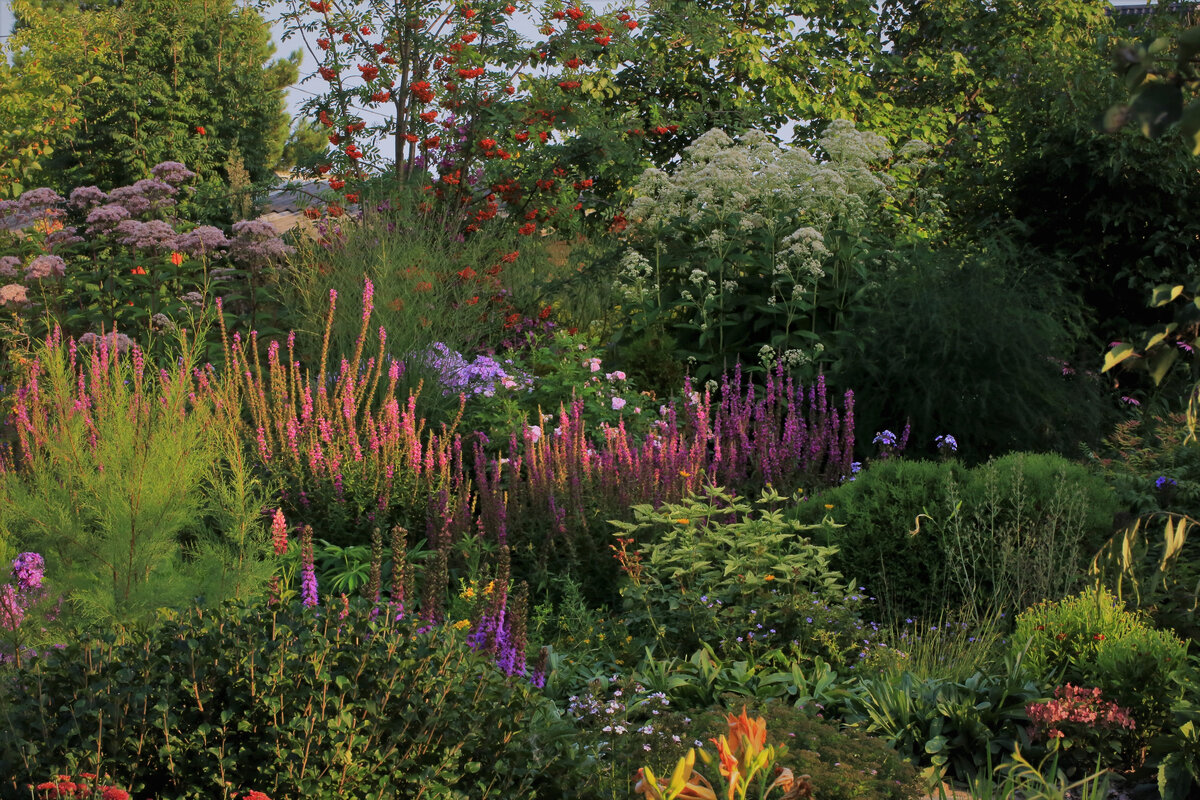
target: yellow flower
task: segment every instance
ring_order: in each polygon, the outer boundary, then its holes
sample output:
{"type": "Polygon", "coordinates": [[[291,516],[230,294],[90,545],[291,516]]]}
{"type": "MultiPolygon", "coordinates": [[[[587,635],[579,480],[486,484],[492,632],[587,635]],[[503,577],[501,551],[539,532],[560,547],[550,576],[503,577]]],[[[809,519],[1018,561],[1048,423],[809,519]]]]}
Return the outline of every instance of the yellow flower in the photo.
{"type": "Polygon", "coordinates": [[[824,505],[825,509],[830,510],[834,508],[834,504],[826,504],[824,505]]]}
{"type": "Polygon", "coordinates": [[[683,525],[689,524],[689,519],[685,518],[680,518],[673,521],[678,524],[685,524],[683,525]]]}
{"type": "Polygon", "coordinates": [[[471,623],[469,619],[463,619],[459,621],[454,623],[453,627],[458,630],[464,629],[470,626],[471,623]]]}
{"type": "Polygon", "coordinates": [[[679,473],[680,477],[686,478],[690,478],[691,477],[691,473],[681,470],[679,473]]]}
{"type": "Polygon", "coordinates": [[[461,598],[469,600],[475,598],[475,591],[473,586],[467,586],[460,594],[461,598]]]}
{"type": "Polygon", "coordinates": [[[775,580],[775,576],[773,575],[766,575],[764,578],[765,581],[771,581],[775,580]]]}
{"type": "Polygon", "coordinates": [[[489,596],[494,591],[495,585],[495,580],[491,580],[487,585],[484,590],[484,595],[489,596]]]}

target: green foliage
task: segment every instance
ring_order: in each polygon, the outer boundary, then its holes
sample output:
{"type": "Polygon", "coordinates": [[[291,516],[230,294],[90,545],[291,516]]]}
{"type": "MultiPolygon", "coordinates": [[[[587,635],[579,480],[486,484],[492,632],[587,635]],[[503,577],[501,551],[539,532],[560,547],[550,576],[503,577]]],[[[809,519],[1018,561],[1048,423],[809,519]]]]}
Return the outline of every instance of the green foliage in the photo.
{"type": "Polygon", "coordinates": [[[790,370],[805,367],[812,373],[870,282],[872,265],[891,219],[881,208],[893,196],[895,180],[884,168],[893,155],[880,137],[858,132],[848,121],[831,125],[820,141],[824,157],[820,162],[804,150],[777,148],[759,131],[746,132],[736,143],[717,128],[693,142],[669,176],[656,168],[641,175],[634,189],[636,197],[627,213],[635,222],[628,251],[622,256],[618,278],[635,334],[670,337],[696,379],[710,379],[732,369],[736,362],[769,368],[781,360],[790,370]]]}
{"type": "Polygon", "coordinates": [[[896,253],[893,269],[882,277],[846,324],[853,336],[837,354],[832,372],[837,384],[863,391],[856,397],[856,419],[859,430],[883,430],[907,418],[926,452],[932,452],[934,436],[950,432],[959,442],[959,454],[972,462],[1015,449],[1073,452],[1079,441],[1092,441],[1108,414],[1099,380],[1070,365],[1079,341],[1078,302],[1059,293],[1051,276],[1030,264],[1030,256],[1002,237],[985,241],[967,251],[916,249],[896,253]]]}
{"type": "Polygon", "coordinates": [[[1055,602],[1042,602],[1019,615],[1011,644],[1014,651],[1026,650],[1026,667],[1047,686],[1070,683],[1076,686],[1101,688],[1105,697],[1130,710],[1138,728],[1129,735],[1125,757],[1133,759],[1138,749],[1171,725],[1171,706],[1181,696],[1180,679],[1188,666],[1186,644],[1168,632],[1155,630],[1141,613],[1128,611],[1107,589],[1091,587],[1072,597],[1055,602]]]}
{"type": "Polygon", "coordinates": [[[1192,477],[1200,474],[1200,441],[1192,434],[1188,415],[1177,412],[1164,414],[1139,413],[1132,418],[1119,423],[1101,445],[1088,454],[1089,462],[1098,468],[1113,487],[1123,508],[1138,517],[1162,511],[1200,517],[1200,482],[1192,477]]]}
{"type": "Polygon", "coordinates": [[[208,612],[188,611],[122,643],[102,632],[96,641],[81,640],[33,661],[25,672],[5,675],[0,693],[0,716],[7,734],[0,743],[0,768],[13,789],[67,771],[109,772],[140,797],[228,798],[228,787],[254,787],[272,797],[533,797],[532,784],[547,764],[541,757],[538,718],[545,709],[524,679],[507,679],[448,626],[419,631],[417,619],[392,620],[387,612],[376,618],[369,605],[354,604],[344,618],[291,606],[229,605],[208,612]]]}
{"type": "Polygon", "coordinates": [[[1014,454],[969,470],[958,462],[883,460],[860,472],[855,480],[821,494],[815,501],[797,506],[793,514],[799,521],[814,524],[827,514],[838,526],[824,526],[816,540],[838,547],[831,565],[843,573],[862,576],[892,619],[907,617],[935,618],[965,605],[968,615],[985,615],[995,608],[1013,610],[1046,597],[1060,596],[1079,582],[1084,561],[1110,533],[1116,505],[1112,492],[1098,476],[1053,454],[1014,454]]]}
{"type": "Polygon", "coordinates": [[[816,546],[801,534],[810,527],[786,521],[780,508],[788,500],[769,490],[752,503],[716,487],[708,487],[703,496],[693,495],[680,504],[665,503],[656,509],[648,505],[633,506],[634,522],[612,521],[625,548],[631,539],[638,547],[636,558],[626,556],[623,565],[628,579],[621,588],[627,613],[645,617],[657,642],[690,651],[706,641],[739,650],[738,645],[767,647],[807,636],[805,618],[815,605],[826,606],[843,599],[847,593],[844,578],[829,567],[834,548],[816,546]]]}
{"type": "Polygon", "coordinates": [[[102,623],[119,626],[144,624],[158,609],[185,606],[200,596],[210,602],[258,593],[273,569],[261,515],[268,494],[242,458],[238,443],[218,440],[209,406],[189,399],[194,353],[186,350],[172,371],[150,376],[134,358],[112,356],[102,368],[98,352],[89,380],[86,367],[75,362],[74,349],[59,340],[40,349],[23,385],[39,387],[20,408],[22,460],[0,476],[0,529],[17,548],[43,553],[58,586],[78,614],[69,623],[102,623]]]}
{"type": "Polygon", "coordinates": [[[1021,744],[1027,744],[1025,705],[1041,696],[1041,691],[1022,669],[1018,658],[997,669],[977,672],[964,680],[956,681],[935,677],[920,679],[907,672],[862,680],[847,707],[846,719],[865,732],[883,737],[905,758],[924,767],[926,777],[940,780],[948,774],[967,781],[1021,744]]]}
{"type": "MultiPolygon", "coordinates": [[[[47,10],[32,12],[31,19],[44,14],[46,26],[68,27],[102,25],[105,49],[85,60],[89,69],[102,80],[85,88],[79,99],[81,124],[67,148],[60,149],[46,170],[60,181],[55,188],[96,184],[104,187],[129,184],[145,176],[151,165],[168,160],[184,162],[210,180],[236,147],[254,182],[267,181],[282,149],[288,128],[283,91],[297,79],[297,59],[270,61],[274,51],[269,28],[255,10],[237,7],[234,0],[193,0],[165,3],[154,0],[133,0],[107,11],[47,10]]],[[[52,40],[31,39],[23,58],[44,60],[51,70],[65,78],[79,54],[65,54],[56,49],[52,40]]]]}

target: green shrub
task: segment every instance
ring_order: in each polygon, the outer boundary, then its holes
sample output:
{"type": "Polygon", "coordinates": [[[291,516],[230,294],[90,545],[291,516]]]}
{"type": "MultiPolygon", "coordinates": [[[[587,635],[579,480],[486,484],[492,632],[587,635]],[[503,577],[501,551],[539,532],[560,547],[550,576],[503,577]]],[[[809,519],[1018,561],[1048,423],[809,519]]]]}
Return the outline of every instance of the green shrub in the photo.
{"type": "Polygon", "coordinates": [[[817,641],[813,633],[813,607],[827,607],[844,599],[849,592],[843,577],[829,566],[834,549],[815,545],[802,535],[805,527],[785,520],[779,508],[787,500],[771,492],[752,503],[710,485],[703,497],[693,496],[678,504],[666,503],[655,509],[646,504],[633,507],[634,522],[611,521],[619,530],[620,555],[627,579],[622,588],[626,612],[635,623],[646,622],[652,629],[654,641],[675,651],[691,652],[705,643],[733,650],[777,647],[793,640],[817,641]]]}
{"type": "Polygon", "coordinates": [[[343,619],[339,609],[319,614],[293,607],[230,605],[213,612],[192,611],[163,622],[156,630],[121,643],[107,633],[95,641],[77,641],[33,661],[26,671],[0,676],[0,772],[14,789],[59,773],[109,773],[139,797],[226,798],[226,786],[253,787],[272,797],[456,797],[529,797],[535,777],[545,765],[534,746],[541,703],[525,678],[508,679],[449,625],[423,630],[416,619],[391,620],[388,612],[374,619],[370,607],[352,603],[343,619]]]}
{"type": "Polygon", "coordinates": [[[1181,679],[1187,666],[1186,645],[1170,633],[1154,629],[1142,614],[1128,611],[1107,589],[1091,587],[1077,595],[1055,602],[1042,602],[1019,615],[1010,647],[1016,652],[1026,648],[1025,665],[1047,687],[1065,684],[1102,689],[1104,697],[1131,711],[1137,726],[1129,746],[1136,749],[1160,732],[1172,728],[1171,703],[1182,695],[1181,679]]]}
{"type": "Polygon", "coordinates": [[[891,616],[937,618],[947,610],[966,606],[969,615],[984,616],[993,608],[1012,611],[1047,597],[1059,597],[1073,589],[1084,564],[1110,533],[1117,500],[1102,479],[1086,469],[1054,454],[1012,454],[969,470],[956,461],[934,462],[890,459],[875,463],[847,483],[795,508],[798,521],[813,524],[828,514],[839,526],[825,525],[814,538],[838,549],[830,565],[844,574],[859,576],[891,616]]]}
{"type": "Polygon", "coordinates": [[[948,433],[957,437],[960,455],[972,462],[1013,450],[1053,450],[1073,453],[1079,441],[1092,441],[1111,415],[1101,381],[1070,366],[1082,335],[1080,300],[1056,289],[1051,264],[1032,262],[1033,256],[999,237],[968,251],[918,250],[903,252],[893,273],[883,276],[846,323],[852,334],[841,339],[849,344],[834,356],[833,376],[836,385],[865,390],[857,397],[856,416],[860,430],[879,431],[908,418],[916,437],[912,449],[932,454],[934,436],[948,433]]]}

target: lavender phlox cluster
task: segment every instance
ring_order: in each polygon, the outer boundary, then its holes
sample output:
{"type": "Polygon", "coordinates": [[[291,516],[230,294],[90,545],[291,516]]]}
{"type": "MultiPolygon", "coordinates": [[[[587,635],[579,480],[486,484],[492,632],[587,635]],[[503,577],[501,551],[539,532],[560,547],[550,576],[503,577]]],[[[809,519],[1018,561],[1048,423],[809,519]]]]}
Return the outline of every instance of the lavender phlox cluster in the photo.
{"type": "Polygon", "coordinates": [[[233,224],[234,237],[229,246],[229,258],[246,269],[260,269],[265,268],[293,253],[294,248],[284,243],[270,223],[262,220],[243,220],[233,224]]]}
{"type": "Polygon", "coordinates": [[[0,587],[0,628],[15,630],[20,626],[28,609],[41,596],[45,565],[41,555],[33,552],[25,552],[18,555],[11,563],[11,582],[0,587]]]}
{"type": "Polygon", "coordinates": [[[25,278],[29,280],[41,280],[49,278],[61,277],[65,275],[66,267],[65,263],[61,257],[54,255],[40,255],[30,261],[25,270],[25,278]]]}
{"type": "Polygon", "coordinates": [[[177,235],[175,242],[175,249],[197,258],[208,256],[212,258],[217,258],[223,255],[221,250],[230,246],[230,241],[221,229],[209,225],[200,225],[190,231],[177,235]]]}
{"type": "Polygon", "coordinates": [[[877,432],[872,441],[873,444],[877,444],[883,446],[895,446],[896,442],[896,436],[891,430],[885,430],[881,432],[877,432]]]}
{"type": "Polygon", "coordinates": [[[510,375],[501,363],[489,356],[479,355],[469,362],[459,353],[452,350],[444,343],[435,342],[425,354],[425,363],[439,373],[439,378],[444,387],[443,395],[462,393],[489,397],[494,396],[497,382],[509,389],[528,384],[528,378],[510,375]]]}
{"type": "Polygon", "coordinates": [[[170,224],[161,220],[152,220],[145,222],[131,219],[127,219],[117,224],[114,232],[117,239],[121,244],[140,249],[164,251],[174,249],[177,234],[170,224]]]}
{"type": "Polygon", "coordinates": [[[128,209],[117,203],[109,203],[92,209],[85,219],[88,226],[87,232],[92,235],[103,233],[113,229],[120,223],[130,219],[131,215],[128,209]]]}
{"type": "Polygon", "coordinates": [[[0,256],[0,277],[9,278],[16,278],[20,276],[19,269],[21,265],[21,260],[18,256],[9,255],[5,256],[0,256]]]}
{"type": "Polygon", "coordinates": [[[188,169],[184,164],[174,161],[164,161],[151,168],[151,174],[157,179],[173,186],[177,186],[196,177],[196,173],[188,169]]]}
{"type": "Polygon", "coordinates": [[[950,454],[956,452],[958,447],[955,437],[948,434],[936,436],[934,442],[936,449],[945,454],[950,454]]]}
{"type": "Polygon", "coordinates": [[[27,288],[19,284],[8,284],[0,287],[0,306],[6,307],[12,305],[22,305],[28,302],[27,288]]]}
{"type": "Polygon", "coordinates": [[[109,195],[95,186],[86,186],[73,189],[69,197],[69,205],[73,208],[80,210],[89,210],[108,202],[109,195]]]}

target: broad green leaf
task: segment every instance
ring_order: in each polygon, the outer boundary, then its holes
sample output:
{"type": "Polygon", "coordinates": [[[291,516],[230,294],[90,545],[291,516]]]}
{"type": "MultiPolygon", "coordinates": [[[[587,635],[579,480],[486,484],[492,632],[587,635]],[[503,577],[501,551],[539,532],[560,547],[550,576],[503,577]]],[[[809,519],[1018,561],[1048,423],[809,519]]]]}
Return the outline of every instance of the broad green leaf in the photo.
{"type": "Polygon", "coordinates": [[[1129,343],[1123,343],[1118,345],[1106,353],[1102,372],[1106,372],[1114,367],[1126,359],[1136,354],[1134,346],[1129,343]]]}
{"type": "Polygon", "coordinates": [[[1163,284],[1156,286],[1153,290],[1150,303],[1152,307],[1160,307],[1174,300],[1182,294],[1184,287],[1180,285],[1163,284]]]}

